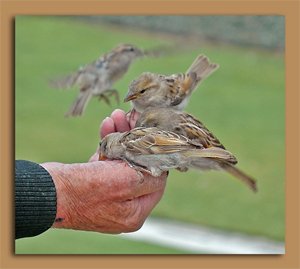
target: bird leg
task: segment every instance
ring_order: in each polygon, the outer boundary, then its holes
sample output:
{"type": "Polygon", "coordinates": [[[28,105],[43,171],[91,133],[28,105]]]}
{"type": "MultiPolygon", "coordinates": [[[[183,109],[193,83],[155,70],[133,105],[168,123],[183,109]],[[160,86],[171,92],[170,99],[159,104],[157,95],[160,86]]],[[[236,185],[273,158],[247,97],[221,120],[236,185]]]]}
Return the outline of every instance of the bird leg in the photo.
{"type": "MultiPolygon", "coordinates": [[[[134,128],[138,119],[139,115],[139,113],[133,108],[126,113],[126,118],[127,120],[130,124],[131,128],[134,128]],[[134,126],[131,126],[132,125],[134,126]]],[[[141,127],[140,125],[139,127],[141,127]]]]}
{"type": "Polygon", "coordinates": [[[133,108],[130,110],[125,114],[126,116],[127,121],[130,122],[132,119],[133,112],[134,108],[133,108]]]}
{"type": "Polygon", "coordinates": [[[175,169],[181,172],[187,172],[188,170],[188,168],[186,167],[178,167],[175,169]]]}
{"type": "Polygon", "coordinates": [[[111,105],[110,102],[109,98],[103,93],[99,95],[99,100],[100,102],[103,98],[103,100],[106,104],[110,106],[111,105]]]}
{"type": "Polygon", "coordinates": [[[115,101],[116,99],[117,104],[120,104],[119,94],[117,90],[115,89],[109,89],[105,92],[107,93],[109,97],[113,95],[115,96],[115,101]]]}
{"type": "Polygon", "coordinates": [[[117,90],[115,89],[109,89],[99,95],[99,102],[102,98],[106,104],[110,105],[110,102],[109,97],[113,95],[115,96],[115,99],[118,104],[120,104],[119,95],[117,90]]]}
{"type": "Polygon", "coordinates": [[[139,175],[143,177],[142,171],[143,172],[151,175],[152,174],[151,171],[150,172],[147,168],[136,163],[131,160],[132,161],[127,161],[126,159],[126,162],[128,165],[130,167],[136,170],[136,171],[139,175]]]}

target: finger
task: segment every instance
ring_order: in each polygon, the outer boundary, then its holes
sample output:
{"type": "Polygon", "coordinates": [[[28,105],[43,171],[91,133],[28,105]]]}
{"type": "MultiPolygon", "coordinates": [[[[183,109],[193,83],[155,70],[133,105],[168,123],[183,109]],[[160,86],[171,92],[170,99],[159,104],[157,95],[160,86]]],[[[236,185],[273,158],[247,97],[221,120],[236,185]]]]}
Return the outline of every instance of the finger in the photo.
{"type": "Polygon", "coordinates": [[[137,198],[142,210],[141,211],[145,217],[145,218],[150,214],[154,207],[158,204],[162,197],[164,192],[165,188],[164,188],[155,192],[141,196],[137,198]]]}
{"type": "Polygon", "coordinates": [[[125,201],[122,202],[122,210],[119,215],[123,215],[125,220],[126,226],[125,224],[125,229],[123,228],[124,233],[125,232],[131,232],[136,231],[140,229],[151,212],[155,206],[160,201],[162,197],[164,192],[164,188],[155,192],[138,197],[131,200],[125,201]]]}
{"type": "Polygon", "coordinates": [[[100,128],[100,137],[103,138],[107,135],[111,133],[116,132],[116,128],[114,122],[111,118],[107,117],[102,121],[100,128]]]}
{"type": "Polygon", "coordinates": [[[117,132],[125,132],[130,130],[130,127],[128,122],[126,118],[126,115],[124,111],[119,109],[115,109],[111,115],[111,117],[114,122],[116,129],[117,132]]]}

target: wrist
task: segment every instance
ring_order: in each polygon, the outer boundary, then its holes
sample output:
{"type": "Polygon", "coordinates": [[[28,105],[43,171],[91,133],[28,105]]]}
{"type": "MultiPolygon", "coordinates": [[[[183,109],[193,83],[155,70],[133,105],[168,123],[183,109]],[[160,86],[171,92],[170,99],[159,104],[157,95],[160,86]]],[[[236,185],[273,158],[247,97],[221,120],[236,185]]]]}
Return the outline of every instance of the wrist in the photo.
{"type": "Polygon", "coordinates": [[[56,206],[56,215],[54,223],[52,225],[53,228],[72,228],[71,220],[70,207],[72,204],[69,200],[70,198],[68,194],[71,192],[72,185],[70,184],[71,174],[71,168],[69,164],[65,164],[53,162],[48,162],[50,163],[45,163],[41,164],[49,173],[51,176],[55,186],[56,192],[57,201],[56,206]]]}

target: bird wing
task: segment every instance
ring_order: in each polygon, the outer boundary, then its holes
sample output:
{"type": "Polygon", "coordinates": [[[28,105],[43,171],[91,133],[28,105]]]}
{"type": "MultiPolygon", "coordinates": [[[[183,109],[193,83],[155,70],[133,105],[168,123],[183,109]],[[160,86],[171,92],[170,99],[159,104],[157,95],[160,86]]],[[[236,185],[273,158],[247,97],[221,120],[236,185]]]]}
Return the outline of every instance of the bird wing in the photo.
{"type": "Polygon", "coordinates": [[[194,165],[197,166],[197,160],[202,161],[198,158],[209,158],[216,159],[221,161],[225,161],[232,164],[236,164],[238,162],[237,161],[234,155],[230,152],[221,148],[215,147],[210,147],[212,148],[207,148],[200,150],[189,150],[182,153],[184,156],[189,158],[194,159],[194,165]]]}
{"type": "Polygon", "coordinates": [[[170,94],[169,99],[172,99],[171,105],[176,106],[180,104],[184,99],[188,97],[201,81],[208,77],[211,74],[220,66],[214,63],[210,63],[209,59],[203,55],[199,55],[194,61],[186,73],[182,73],[174,74],[170,76],[166,76],[163,78],[168,86],[170,90],[170,94]]]}
{"type": "Polygon", "coordinates": [[[79,69],[78,71],[75,72],[66,76],[63,76],[63,77],[51,80],[49,82],[50,87],[61,89],[67,89],[73,86],[76,82],[81,73],[79,69]]]}
{"type": "Polygon", "coordinates": [[[101,61],[97,60],[93,62],[84,66],[81,66],[77,71],[70,74],[57,79],[52,80],[49,82],[51,87],[62,89],[65,88],[67,89],[75,85],[86,88],[92,85],[97,77],[98,75],[98,67],[101,61]]]}
{"type": "Polygon", "coordinates": [[[125,144],[128,151],[132,151],[136,154],[168,154],[182,151],[190,149],[194,149],[198,147],[192,143],[190,143],[188,139],[184,137],[171,132],[162,131],[156,128],[147,128],[139,127],[141,128],[136,128],[127,133],[130,135],[124,137],[123,143],[125,144]]]}
{"type": "Polygon", "coordinates": [[[221,143],[217,137],[205,127],[203,123],[195,118],[191,115],[186,113],[183,113],[179,124],[179,128],[183,128],[184,132],[189,139],[198,141],[199,142],[206,148],[213,147],[217,147],[225,149],[225,148],[221,143]]]}
{"type": "Polygon", "coordinates": [[[182,73],[177,73],[179,74],[174,74],[170,76],[164,76],[163,79],[164,81],[167,85],[169,89],[169,94],[168,99],[172,100],[171,101],[171,106],[175,106],[179,104],[189,95],[196,84],[197,77],[195,73],[190,73],[186,74],[182,73]]]}

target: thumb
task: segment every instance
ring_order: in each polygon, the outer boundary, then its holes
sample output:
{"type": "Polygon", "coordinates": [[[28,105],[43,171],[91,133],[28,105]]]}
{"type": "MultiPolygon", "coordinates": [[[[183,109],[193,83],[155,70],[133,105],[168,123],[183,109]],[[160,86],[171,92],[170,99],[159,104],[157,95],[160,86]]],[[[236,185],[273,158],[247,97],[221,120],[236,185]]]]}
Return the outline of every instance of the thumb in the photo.
{"type": "Polygon", "coordinates": [[[139,201],[142,211],[145,216],[145,218],[150,214],[153,209],[158,203],[161,199],[163,195],[165,188],[163,188],[159,190],[152,193],[147,194],[139,197],[137,198],[139,201]]]}

